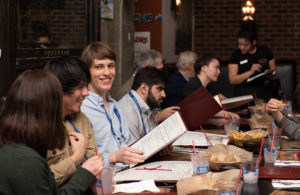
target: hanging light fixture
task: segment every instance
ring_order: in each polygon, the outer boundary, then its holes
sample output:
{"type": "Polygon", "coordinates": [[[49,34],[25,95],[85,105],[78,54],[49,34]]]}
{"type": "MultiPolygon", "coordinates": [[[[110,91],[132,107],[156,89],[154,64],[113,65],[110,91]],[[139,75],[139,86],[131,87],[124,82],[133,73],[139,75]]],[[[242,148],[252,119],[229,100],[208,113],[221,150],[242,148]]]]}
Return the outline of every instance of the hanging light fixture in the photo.
{"type": "Polygon", "coordinates": [[[176,0],[176,6],[180,6],[181,4],[181,0],[176,0]]]}
{"type": "Polygon", "coordinates": [[[254,16],[255,10],[254,3],[250,0],[246,0],[244,5],[242,6],[242,10],[241,8],[244,18],[243,16],[243,20],[254,20],[254,16]]]}

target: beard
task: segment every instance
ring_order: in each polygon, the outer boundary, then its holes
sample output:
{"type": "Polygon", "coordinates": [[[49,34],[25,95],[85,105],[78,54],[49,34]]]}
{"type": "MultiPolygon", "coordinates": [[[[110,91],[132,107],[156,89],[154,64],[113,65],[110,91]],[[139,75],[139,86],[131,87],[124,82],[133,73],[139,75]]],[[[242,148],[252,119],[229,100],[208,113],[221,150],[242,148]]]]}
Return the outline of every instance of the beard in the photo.
{"type": "Polygon", "coordinates": [[[159,100],[156,99],[153,95],[150,90],[151,90],[151,88],[148,92],[147,99],[146,97],[146,102],[150,109],[151,110],[155,108],[158,108],[160,105],[159,100]]]}

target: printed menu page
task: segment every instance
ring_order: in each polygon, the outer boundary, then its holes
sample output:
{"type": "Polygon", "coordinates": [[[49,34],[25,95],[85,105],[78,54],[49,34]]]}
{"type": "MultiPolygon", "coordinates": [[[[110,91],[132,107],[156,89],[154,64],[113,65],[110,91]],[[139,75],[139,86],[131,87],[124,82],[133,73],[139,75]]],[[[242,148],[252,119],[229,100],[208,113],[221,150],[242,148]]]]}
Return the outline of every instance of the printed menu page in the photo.
{"type": "Polygon", "coordinates": [[[161,123],[147,134],[132,145],[130,147],[136,148],[137,149],[143,151],[145,156],[148,158],[150,157],[175,140],[186,132],[187,130],[183,121],[179,113],[180,112],[176,112],[167,119],[161,123]]]}
{"type": "MultiPolygon", "coordinates": [[[[185,132],[183,136],[182,136],[178,139],[171,145],[176,146],[192,146],[192,142],[194,141],[195,146],[208,146],[209,143],[205,135],[201,132],[188,131],[186,132],[185,132]]],[[[213,145],[217,144],[221,144],[223,139],[223,138],[227,137],[225,135],[221,135],[217,134],[206,133],[208,137],[212,144],[213,145]]]]}
{"type": "Polygon", "coordinates": [[[113,180],[117,182],[130,181],[151,180],[160,181],[175,182],[180,179],[185,178],[191,177],[193,174],[192,164],[191,161],[158,161],[150,163],[149,163],[142,165],[116,173],[113,180]]]}

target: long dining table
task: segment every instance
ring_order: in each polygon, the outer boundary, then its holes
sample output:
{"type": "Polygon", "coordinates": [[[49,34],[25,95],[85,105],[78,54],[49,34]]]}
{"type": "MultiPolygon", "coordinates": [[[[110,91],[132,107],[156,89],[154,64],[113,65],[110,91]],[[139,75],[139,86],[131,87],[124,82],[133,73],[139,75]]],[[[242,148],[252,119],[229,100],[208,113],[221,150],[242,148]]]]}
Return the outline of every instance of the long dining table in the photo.
{"type": "MultiPolygon", "coordinates": [[[[246,184],[244,183],[242,187],[241,194],[247,194],[251,195],[260,194],[258,195],[270,194],[274,195],[279,194],[300,194],[300,187],[299,191],[295,190],[277,190],[273,188],[272,183],[272,179],[293,179],[300,180],[300,167],[276,167],[272,165],[264,163],[263,156],[262,154],[262,160],[260,166],[259,179],[257,184],[246,184]]],[[[174,160],[181,161],[190,161],[190,154],[188,153],[185,154],[176,152],[171,152],[168,154],[163,156],[155,155],[145,162],[164,161],[170,161],[174,160]]],[[[280,151],[291,151],[296,154],[300,153],[300,142],[295,142],[288,140],[284,140],[281,145],[280,151]],[[297,145],[296,149],[291,147],[291,145],[297,145]]],[[[177,194],[176,187],[176,183],[156,183],[160,190],[159,194],[166,194],[170,195],[177,194]]],[[[205,129],[206,132],[216,134],[224,134],[224,129],[205,129]]],[[[241,119],[242,126],[247,129],[246,124],[247,119],[241,119]]],[[[144,192],[140,193],[126,193],[127,195],[130,194],[155,194],[150,192],[144,192]]],[[[300,160],[300,154],[299,157],[300,160]]]]}

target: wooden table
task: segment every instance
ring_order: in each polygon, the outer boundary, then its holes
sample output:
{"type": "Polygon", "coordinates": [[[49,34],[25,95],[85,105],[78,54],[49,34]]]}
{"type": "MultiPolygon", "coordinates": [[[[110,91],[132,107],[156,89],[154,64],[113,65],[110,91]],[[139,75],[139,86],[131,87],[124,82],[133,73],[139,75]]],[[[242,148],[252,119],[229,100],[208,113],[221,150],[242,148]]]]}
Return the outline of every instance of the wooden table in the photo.
{"type": "MultiPolygon", "coordinates": [[[[259,180],[257,184],[243,184],[242,194],[249,194],[253,195],[257,194],[261,195],[273,193],[273,194],[277,194],[280,192],[274,190],[272,185],[271,178],[284,178],[285,173],[287,178],[292,175],[299,175],[300,179],[300,168],[281,168],[269,166],[265,166],[262,160],[260,173],[259,180]]],[[[167,155],[163,156],[156,155],[147,160],[147,162],[173,160],[190,161],[190,154],[185,154],[172,152],[167,155]]],[[[161,184],[157,183],[161,190],[158,194],[162,194],[171,195],[176,194],[176,184],[169,184],[174,186],[172,187],[174,188],[164,187],[161,184]]],[[[300,142],[294,142],[284,141],[282,147],[289,147],[291,146],[298,147],[300,152],[300,142]]],[[[224,134],[224,129],[212,129],[206,131],[210,133],[220,134],[224,134]]],[[[150,192],[144,192],[142,193],[136,193],[139,194],[155,194],[150,192]]]]}

